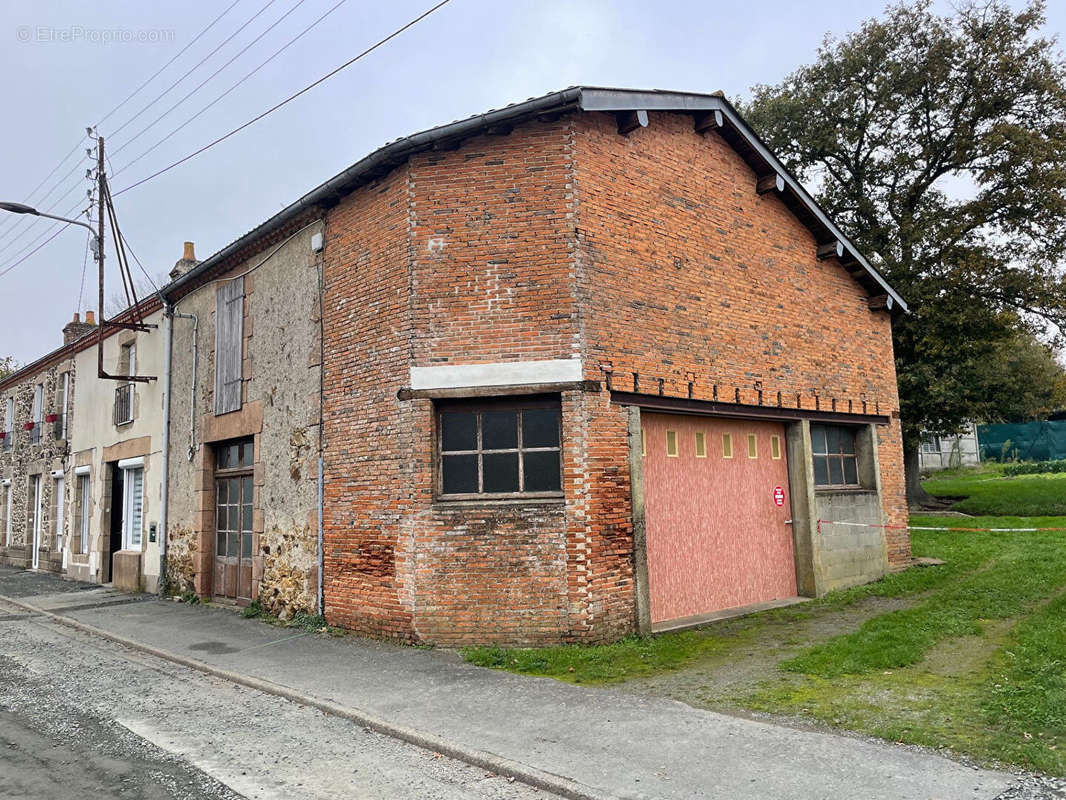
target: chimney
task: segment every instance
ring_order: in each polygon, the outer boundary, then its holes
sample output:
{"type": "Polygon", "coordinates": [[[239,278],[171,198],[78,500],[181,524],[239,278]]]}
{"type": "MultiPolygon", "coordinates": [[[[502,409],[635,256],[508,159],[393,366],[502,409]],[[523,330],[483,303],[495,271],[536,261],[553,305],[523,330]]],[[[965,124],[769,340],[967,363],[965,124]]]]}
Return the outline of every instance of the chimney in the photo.
{"type": "Polygon", "coordinates": [[[62,328],[64,346],[81,338],[95,329],[94,312],[87,310],[85,322],[80,321],[80,314],[75,312],[72,321],[62,328]]]}
{"type": "Polygon", "coordinates": [[[175,280],[193,268],[199,263],[195,257],[193,242],[185,242],[183,255],[181,259],[176,262],[169,275],[172,280],[175,280]]]}

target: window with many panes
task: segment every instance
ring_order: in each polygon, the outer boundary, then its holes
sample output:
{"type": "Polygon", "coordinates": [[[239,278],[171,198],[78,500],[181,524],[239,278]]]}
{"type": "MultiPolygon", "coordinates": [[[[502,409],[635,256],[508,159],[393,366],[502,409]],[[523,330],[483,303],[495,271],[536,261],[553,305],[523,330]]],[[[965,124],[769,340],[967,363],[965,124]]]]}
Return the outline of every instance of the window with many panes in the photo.
{"type": "Polygon", "coordinates": [[[855,442],[855,429],[841,426],[811,424],[810,428],[815,482],[816,487],[860,488],[855,442]]]}
{"type": "Polygon", "coordinates": [[[218,445],[216,449],[215,482],[216,500],[215,505],[216,557],[223,559],[250,559],[253,551],[253,495],[254,439],[246,439],[218,445]]]}
{"type": "Polygon", "coordinates": [[[474,403],[464,402],[442,403],[438,405],[438,495],[450,499],[485,497],[549,497],[562,495],[560,422],[561,412],[559,400],[548,398],[474,403]]]}

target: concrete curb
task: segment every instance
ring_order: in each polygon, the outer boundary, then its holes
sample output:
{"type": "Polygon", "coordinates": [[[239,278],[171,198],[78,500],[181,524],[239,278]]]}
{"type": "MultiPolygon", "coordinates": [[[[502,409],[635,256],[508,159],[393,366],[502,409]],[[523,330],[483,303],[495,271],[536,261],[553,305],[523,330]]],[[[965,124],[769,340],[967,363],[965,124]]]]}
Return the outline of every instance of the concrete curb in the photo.
{"type": "Polygon", "coordinates": [[[330,715],[348,720],[387,736],[521,782],[530,786],[573,800],[619,800],[616,796],[603,793],[565,777],[546,772],[511,759],[451,742],[437,735],[393,723],[362,710],[318,698],[283,685],[217,667],[202,661],[159,649],[13,598],[0,595],[0,601],[32,613],[45,616],[61,624],[124,646],[218,678],[320,710],[330,715]]]}

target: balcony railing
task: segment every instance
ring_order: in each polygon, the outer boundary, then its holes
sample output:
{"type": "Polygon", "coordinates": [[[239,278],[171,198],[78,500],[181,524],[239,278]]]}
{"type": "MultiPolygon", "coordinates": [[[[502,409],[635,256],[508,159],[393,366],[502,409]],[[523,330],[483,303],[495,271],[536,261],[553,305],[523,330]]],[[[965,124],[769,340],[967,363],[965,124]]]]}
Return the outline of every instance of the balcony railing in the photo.
{"type": "Polygon", "coordinates": [[[41,440],[41,434],[43,423],[39,421],[35,421],[29,431],[29,439],[31,444],[39,444],[41,440]]]}
{"type": "Polygon", "coordinates": [[[132,422],[133,418],[133,396],[134,384],[132,383],[122,384],[116,388],[114,410],[114,424],[120,425],[132,422]]]}
{"type": "Polygon", "coordinates": [[[15,430],[9,430],[7,431],[2,431],[3,435],[0,439],[0,451],[5,452],[9,452],[13,449],[15,430]]]}
{"type": "Polygon", "coordinates": [[[66,438],[67,434],[66,426],[67,420],[67,414],[59,414],[52,423],[53,437],[56,441],[60,441],[66,438]]]}

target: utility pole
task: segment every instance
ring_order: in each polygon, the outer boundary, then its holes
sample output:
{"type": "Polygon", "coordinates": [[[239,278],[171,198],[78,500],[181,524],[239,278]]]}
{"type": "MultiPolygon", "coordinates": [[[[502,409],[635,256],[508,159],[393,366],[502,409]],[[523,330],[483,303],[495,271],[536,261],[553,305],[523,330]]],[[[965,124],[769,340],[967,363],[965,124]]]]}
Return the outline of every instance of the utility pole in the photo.
{"type": "Polygon", "coordinates": [[[105,174],[104,137],[97,135],[97,162],[98,222],[96,259],[98,266],[98,320],[97,341],[98,363],[98,376],[102,377],[105,373],[104,368],[103,348],[104,328],[104,278],[105,274],[104,261],[104,224],[105,202],[105,174]]]}

